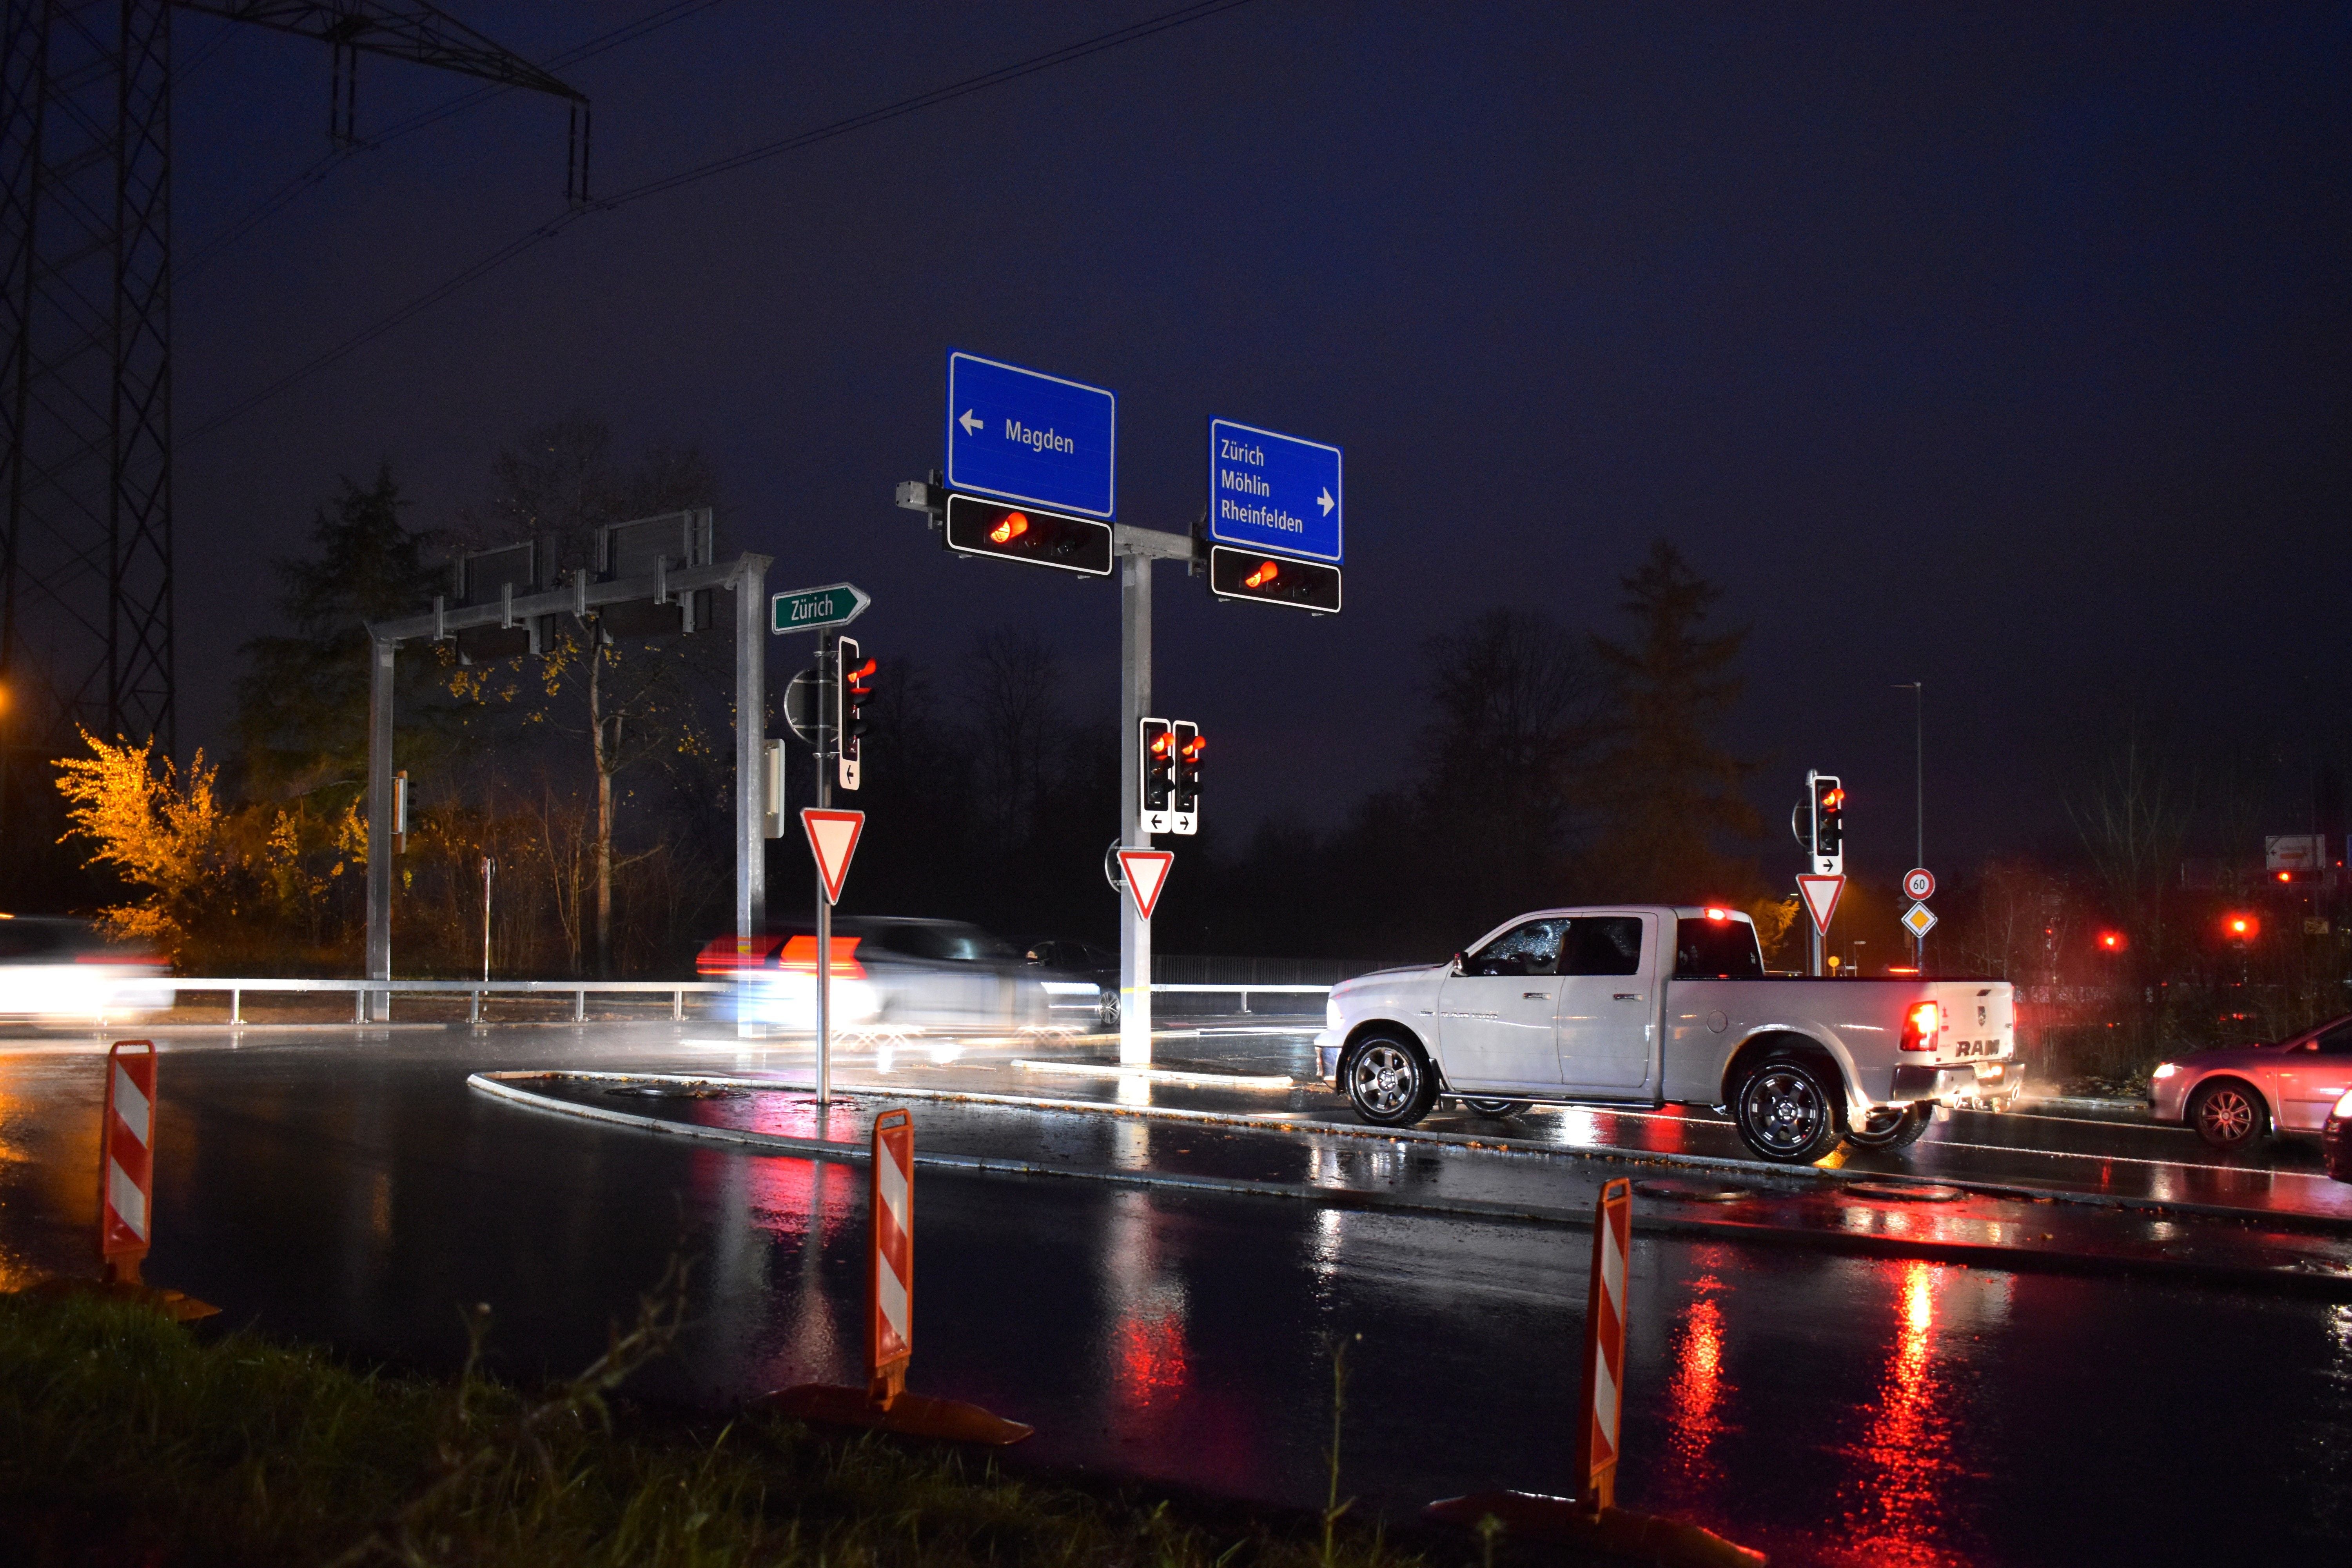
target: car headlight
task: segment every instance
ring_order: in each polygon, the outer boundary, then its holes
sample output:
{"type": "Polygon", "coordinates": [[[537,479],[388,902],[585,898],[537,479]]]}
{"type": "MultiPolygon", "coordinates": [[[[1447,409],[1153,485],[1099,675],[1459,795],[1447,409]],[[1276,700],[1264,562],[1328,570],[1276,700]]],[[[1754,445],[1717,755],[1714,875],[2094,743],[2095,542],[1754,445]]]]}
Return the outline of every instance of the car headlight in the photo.
{"type": "Polygon", "coordinates": [[[1334,997],[1327,996],[1325,1014],[1327,1029],[1335,1031],[1342,1027],[1342,1017],[1339,1005],[1334,997]]]}
{"type": "Polygon", "coordinates": [[[2175,1076],[2180,1069],[2177,1063],[2166,1062],[2156,1067],[2152,1075],[2153,1079],[2159,1080],[2175,1076]]]}
{"type": "Polygon", "coordinates": [[[2348,1090],[2335,1103],[2333,1114],[2336,1119],[2352,1121],[2352,1090],[2348,1090]]]}

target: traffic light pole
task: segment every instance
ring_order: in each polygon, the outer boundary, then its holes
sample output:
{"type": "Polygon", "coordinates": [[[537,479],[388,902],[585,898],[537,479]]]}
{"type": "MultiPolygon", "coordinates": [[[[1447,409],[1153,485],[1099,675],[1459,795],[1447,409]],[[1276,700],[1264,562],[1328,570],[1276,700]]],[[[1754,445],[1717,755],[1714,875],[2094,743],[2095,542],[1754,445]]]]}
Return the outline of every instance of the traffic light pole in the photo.
{"type": "MultiPolygon", "coordinates": [[[[1151,567],[1157,559],[1192,560],[1195,543],[1190,536],[1121,525],[1115,526],[1114,538],[1121,586],[1121,777],[1120,844],[1129,849],[1151,847],[1143,821],[1141,721],[1151,710],[1151,567]]],[[[1150,928],[1130,894],[1120,900],[1120,992],[1119,1064],[1124,1067],[1149,1067],[1151,1058],[1150,928]]]]}
{"type": "MultiPolygon", "coordinates": [[[[1150,847],[1143,821],[1141,721],[1151,706],[1151,556],[1122,553],[1119,559],[1121,595],[1121,845],[1132,848],[1150,847]]],[[[1151,1047],[1150,928],[1131,895],[1120,899],[1119,1031],[1119,1065],[1149,1066],[1151,1047]]]]}

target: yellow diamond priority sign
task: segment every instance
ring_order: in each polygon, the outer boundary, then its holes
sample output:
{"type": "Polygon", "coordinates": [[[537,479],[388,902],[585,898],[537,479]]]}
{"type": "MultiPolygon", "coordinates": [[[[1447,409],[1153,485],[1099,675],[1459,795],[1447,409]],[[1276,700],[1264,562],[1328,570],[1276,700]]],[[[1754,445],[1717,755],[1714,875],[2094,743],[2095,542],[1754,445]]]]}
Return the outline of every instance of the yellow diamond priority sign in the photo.
{"type": "Polygon", "coordinates": [[[1915,902],[1902,918],[1902,922],[1916,937],[1923,939],[1939,921],[1924,903],[1915,902]]]}

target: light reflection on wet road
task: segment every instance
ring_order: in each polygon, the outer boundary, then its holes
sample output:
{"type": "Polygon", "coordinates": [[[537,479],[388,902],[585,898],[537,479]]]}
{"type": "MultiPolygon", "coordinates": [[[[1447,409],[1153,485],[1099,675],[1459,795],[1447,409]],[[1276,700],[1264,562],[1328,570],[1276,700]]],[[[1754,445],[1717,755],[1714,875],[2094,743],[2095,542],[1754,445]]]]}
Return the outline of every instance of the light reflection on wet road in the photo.
{"type": "MultiPolygon", "coordinates": [[[[2186,1288],[1640,1237],[1637,1206],[1622,1500],[1687,1515],[1793,1563],[1929,1564],[2213,1561],[2192,1516],[2220,1508],[2282,1560],[2321,1556],[2352,1533],[2352,1308],[2186,1288]]],[[[918,1189],[915,1387],[980,1402],[1040,1427],[1024,1456],[1305,1504],[1319,1498],[1333,1336],[1361,1334],[1351,1352],[1346,1486],[1393,1516],[1427,1499],[1485,1485],[1564,1486],[1589,1233],[1505,1223],[925,1173],[918,1189]]],[[[424,1036],[353,1053],[263,1047],[166,1055],[154,1276],[285,1334],[329,1337],[364,1352],[446,1365],[461,1348],[456,1302],[494,1302],[498,1355],[517,1371],[584,1363],[685,1224],[704,1252],[693,1337],[652,1391],[719,1405],[787,1382],[851,1377],[861,1308],[862,1171],[700,1147],[530,1113],[465,1090],[467,1068],[544,1064],[545,1047],[424,1036]]],[[[91,1199],[96,1079],[86,1058],[0,1058],[0,1231],[9,1268],[78,1267],[91,1199]]],[[[1168,1130],[1131,1122],[1112,1130],[1139,1161],[1168,1130]]]]}

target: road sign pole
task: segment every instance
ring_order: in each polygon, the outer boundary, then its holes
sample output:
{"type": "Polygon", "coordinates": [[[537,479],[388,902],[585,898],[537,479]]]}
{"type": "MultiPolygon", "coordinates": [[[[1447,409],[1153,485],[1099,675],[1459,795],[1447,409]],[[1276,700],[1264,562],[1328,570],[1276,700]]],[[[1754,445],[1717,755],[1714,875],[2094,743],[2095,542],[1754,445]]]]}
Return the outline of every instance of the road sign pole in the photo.
{"type": "MultiPolygon", "coordinates": [[[[821,865],[815,871],[816,979],[816,1033],[815,1054],[816,1097],[820,1108],[830,1104],[830,1005],[832,906],[821,865]]],[[[820,635],[817,665],[818,683],[817,807],[822,810],[830,807],[831,782],[838,732],[833,704],[838,685],[833,675],[833,663],[838,657],[836,634],[829,630],[820,635]]]]}
{"type": "MultiPolygon", "coordinates": [[[[1129,847],[1149,847],[1150,840],[1144,829],[1141,801],[1142,786],[1141,722],[1151,704],[1151,556],[1124,552],[1119,561],[1121,589],[1121,844],[1129,847]]],[[[1119,1062],[1121,1066],[1149,1066],[1151,1047],[1150,927],[1131,896],[1120,899],[1119,1062]]]]}
{"type": "Polygon", "coordinates": [[[735,818],[736,913],[739,951],[759,934],[765,922],[765,848],[762,774],[765,750],[764,672],[766,639],[761,624],[768,604],[764,587],[766,558],[746,556],[735,579],[736,628],[735,818]]]}

